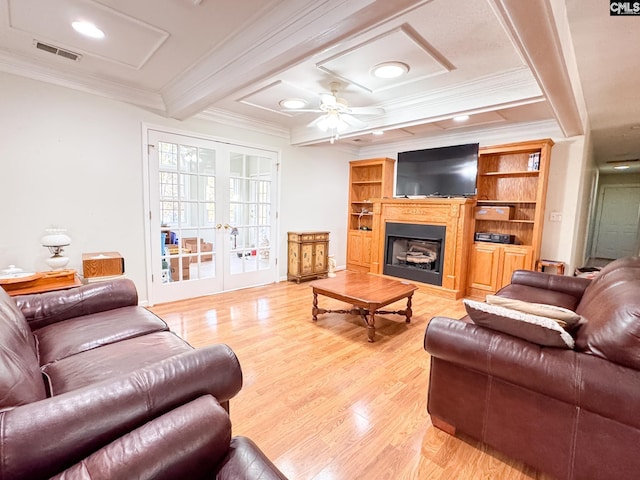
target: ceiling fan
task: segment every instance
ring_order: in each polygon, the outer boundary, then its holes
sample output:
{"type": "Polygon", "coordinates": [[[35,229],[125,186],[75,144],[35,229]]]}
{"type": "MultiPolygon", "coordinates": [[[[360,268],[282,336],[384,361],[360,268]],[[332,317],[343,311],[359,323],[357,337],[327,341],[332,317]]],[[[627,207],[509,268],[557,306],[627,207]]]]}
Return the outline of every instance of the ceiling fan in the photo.
{"type": "Polygon", "coordinates": [[[320,94],[320,103],[318,108],[314,109],[288,109],[284,111],[297,112],[312,112],[321,113],[321,115],[307,125],[310,127],[317,126],[320,130],[331,133],[331,143],[338,139],[340,133],[351,127],[358,129],[366,128],[367,124],[361,120],[355,117],[355,115],[379,115],[384,113],[384,109],[377,107],[350,107],[345,99],[338,97],[338,89],[341,85],[336,82],[330,83],[331,93],[324,93],[320,94]]]}

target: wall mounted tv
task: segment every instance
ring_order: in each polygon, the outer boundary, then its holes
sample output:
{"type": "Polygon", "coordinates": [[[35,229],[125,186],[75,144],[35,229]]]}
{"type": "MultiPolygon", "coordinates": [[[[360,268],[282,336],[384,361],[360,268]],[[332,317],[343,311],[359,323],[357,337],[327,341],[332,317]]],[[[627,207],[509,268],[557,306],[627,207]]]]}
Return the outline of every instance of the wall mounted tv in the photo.
{"type": "Polygon", "coordinates": [[[479,143],[458,145],[403,152],[398,153],[396,172],[396,182],[395,197],[462,197],[476,195],[476,184],[479,143]]]}

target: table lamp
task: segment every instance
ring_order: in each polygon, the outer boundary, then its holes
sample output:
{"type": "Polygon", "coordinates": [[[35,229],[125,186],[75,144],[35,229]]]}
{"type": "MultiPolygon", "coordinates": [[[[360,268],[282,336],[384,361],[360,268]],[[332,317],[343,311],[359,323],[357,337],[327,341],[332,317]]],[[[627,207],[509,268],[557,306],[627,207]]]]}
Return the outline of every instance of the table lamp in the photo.
{"type": "Polygon", "coordinates": [[[70,245],[71,240],[64,229],[46,229],[47,234],[41,238],[41,242],[43,246],[48,248],[52,256],[46,259],[45,262],[50,266],[52,270],[61,269],[65,267],[69,262],[69,258],[63,255],[63,248],[70,245]]]}

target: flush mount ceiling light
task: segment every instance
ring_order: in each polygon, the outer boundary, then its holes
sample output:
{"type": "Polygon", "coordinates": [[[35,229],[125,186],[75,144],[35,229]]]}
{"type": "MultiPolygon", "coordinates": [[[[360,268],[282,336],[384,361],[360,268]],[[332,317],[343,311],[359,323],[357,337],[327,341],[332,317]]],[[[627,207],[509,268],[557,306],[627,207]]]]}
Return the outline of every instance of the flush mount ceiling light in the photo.
{"type": "Polygon", "coordinates": [[[453,117],[453,119],[456,122],[464,122],[468,120],[470,118],[469,115],[460,115],[453,117]]]}
{"type": "Polygon", "coordinates": [[[384,132],[380,130],[376,130],[371,132],[373,136],[374,135],[379,136],[384,134],[384,132]]]}
{"type": "Polygon", "coordinates": [[[105,35],[103,31],[99,29],[96,25],[90,22],[82,21],[72,21],[72,27],[79,33],[85,36],[97,39],[102,39],[105,35]]]}
{"type": "Polygon", "coordinates": [[[625,170],[631,168],[632,165],[636,165],[640,163],[640,159],[636,158],[635,159],[619,160],[612,160],[606,161],[607,165],[613,166],[614,169],[619,170],[625,170]]]}
{"type": "Polygon", "coordinates": [[[304,108],[307,104],[305,100],[296,98],[290,98],[288,99],[284,99],[279,102],[279,105],[284,108],[289,109],[299,109],[304,108]]]}
{"type": "Polygon", "coordinates": [[[386,62],[374,66],[371,70],[372,75],[378,78],[387,79],[396,78],[401,76],[409,72],[409,67],[407,64],[400,62],[386,62]]]}

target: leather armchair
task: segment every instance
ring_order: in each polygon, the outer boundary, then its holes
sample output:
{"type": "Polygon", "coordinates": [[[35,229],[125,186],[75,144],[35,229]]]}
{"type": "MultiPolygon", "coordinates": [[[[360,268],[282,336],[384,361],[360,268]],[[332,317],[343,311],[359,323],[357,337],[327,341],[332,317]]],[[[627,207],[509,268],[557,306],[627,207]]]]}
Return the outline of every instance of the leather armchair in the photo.
{"type": "Polygon", "coordinates": [[[640,478],[640,459],[635,451],[640,439],[640,399],[640,257],[631,257],[611,262],[594,280],[526,271],[515,271],[511,283],[496,295],[529,302],[550,304],[575,311],[582,319],[578,327],[569,332],[575,340],[575,348],[556,348],[542,345],[473,323],[468,316],[459,320],[440,317],[431,318],[425,333],[424,347],[431,355],[428,408],[433,425],[451,434],[463,433],[557,478],[570,480],[585,479],[640,478]]]}

